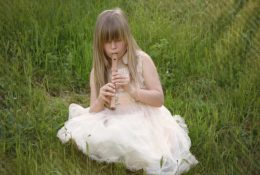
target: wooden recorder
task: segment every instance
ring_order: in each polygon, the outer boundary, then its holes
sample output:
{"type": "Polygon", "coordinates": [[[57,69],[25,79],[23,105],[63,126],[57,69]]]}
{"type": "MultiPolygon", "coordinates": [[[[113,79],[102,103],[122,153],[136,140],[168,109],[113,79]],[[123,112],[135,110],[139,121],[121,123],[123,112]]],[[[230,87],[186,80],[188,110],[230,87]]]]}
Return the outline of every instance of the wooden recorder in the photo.
{"type": "MultiPolygon", "coordinates": [[[[117,54],[113,54],[112,57],[112,66],[111,71],[113,75],[114,72],[117,72],[117,60],[118,62],[117,54]]],[[[116,96],[114,96],[111,98],[110,109],[115,110],[116,106],[116,96]]],[[[111,79],[112,77],[112,76],[111,74],[111,79]]]]}

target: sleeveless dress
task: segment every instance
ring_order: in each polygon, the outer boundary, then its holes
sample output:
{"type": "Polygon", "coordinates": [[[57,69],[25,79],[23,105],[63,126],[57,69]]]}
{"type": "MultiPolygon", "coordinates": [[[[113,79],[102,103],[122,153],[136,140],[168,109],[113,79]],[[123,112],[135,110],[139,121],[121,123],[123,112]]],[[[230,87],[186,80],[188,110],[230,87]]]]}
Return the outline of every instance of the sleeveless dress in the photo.
{"type": "MultiPolygon", "coordinates": [[[[102,112],[90,113],[88,109],[76,104],[69,105],[69,119],[57,133],[58,138],[64,143],[72,139],[81,151],[92,159],[101,162],[120,162],[124,164],[126,168],[132,171],[143,169],[148,174],[174,175],[178,175],[189,170],[190,168],[198,163],[195,157],[189,151],[191,144],[188,134],[188,130],[183,118],[178,115],[172,116],[165,106],[157,107],[153,107],[136,101],[121,89],[117,89],[117,100],[116,109],[112,110],[105,108],[102,112]]],[[[137,85],[140,88],[146,88],[142,74],[142,59],[148,55],[142,51],[138,51],[137,54],[138,63],[137,68],[139,79],[137,85]]],[[[129,73],[127,66],[117,69],[122,73],[129,73]]],[[[123,58],[123,62],[127,64],[126,54],[123,58]]]]}

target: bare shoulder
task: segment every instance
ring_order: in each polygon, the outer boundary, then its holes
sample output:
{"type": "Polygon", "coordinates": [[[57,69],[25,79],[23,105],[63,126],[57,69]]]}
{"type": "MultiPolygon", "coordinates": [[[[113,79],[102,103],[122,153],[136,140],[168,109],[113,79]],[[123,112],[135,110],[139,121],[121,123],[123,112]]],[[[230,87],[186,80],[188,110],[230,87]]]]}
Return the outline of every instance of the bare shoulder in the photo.
{"type": "Polygon", "coordinates": [[[154,62],[153,61],[151,57],[145,52],[141,50],[138,50],[137,52],[137,56],[140,62],[141,60],[143,67],[148,67],[146,66],[150,67],[150,66],[154,68],[155,68],[154,62]]]}
{"type": "Polygon", "coordinates": [[[142,74],[144,78],[146,86],[154,86],[154,84],[159,84],[159,77],[156,66],[155,65],[152,59],[148,54],[143,51],[138,51],[137,56],[138,54],[139,59],[142,63],[142,74]]]}

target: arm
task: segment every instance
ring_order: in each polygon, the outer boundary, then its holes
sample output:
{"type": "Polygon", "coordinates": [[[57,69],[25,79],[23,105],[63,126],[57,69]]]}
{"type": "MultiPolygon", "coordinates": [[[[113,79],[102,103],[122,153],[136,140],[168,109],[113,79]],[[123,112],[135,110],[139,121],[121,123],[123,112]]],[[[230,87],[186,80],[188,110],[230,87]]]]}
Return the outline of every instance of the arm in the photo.
{"type": "Polygon", "coordinates": [[[104,85],[104,86],[100,88],[98,98],[97,96],[96,89],[94,81],[94,73],[93,69],[92,69],[90,77],[91,96],[90,101],[90,112],[99,112],[105,109],[104,105],[107,104],[105,103],[110,104],[111,100],[111,96],[112,98],[115,94],[115,85],[112,83],[108,83],[104,85]]]}
{"type": "Polygon", "coordinates": [[[144,56],[142,62],[143,60],[143,66],[142,71],[143,69],[143,74],[145,85],[147,89],[138,89],[130,88],[129,93],[134,99],[141,102],[152,106],[159,107],[163,105],[164,101],[164,96],[162,88],[156,68],[152,60],[149,56],[144,56]]]}

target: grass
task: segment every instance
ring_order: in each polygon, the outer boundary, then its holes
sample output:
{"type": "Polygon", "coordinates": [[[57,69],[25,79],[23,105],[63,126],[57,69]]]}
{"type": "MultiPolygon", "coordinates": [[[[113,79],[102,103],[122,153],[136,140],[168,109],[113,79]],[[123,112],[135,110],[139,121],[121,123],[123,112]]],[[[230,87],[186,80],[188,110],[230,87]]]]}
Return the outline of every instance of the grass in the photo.
{"type": "Polygon", "coordinates": [[[165,106],[174,114],[179,114],[183,116],[188,125],[192,142],[192,152],[200,162],[197,166],[190,170],[187,174],[223,175],[230,174],[260,174],[260,154],[259,119],[260,100],[259,96],[260,86],[260,59],[259,48],[260,42],[259,3],[255,0],[223,0],[217,1],[207,0],[195,0],[179,1],[165,0],[161,1],[151,0],[146,1],[142,0],[131,1],[115,0],[108,1],[80,0],[61,0],[57,1],[47,0],[42,1],[16,0],[5,1],[1,0],[0,5],[0,108],[0,174],[112,174],[145,174],[141,171],[133,173],[128,171],[120,164],[101,164],[91,160],[76,149],[73,143],[62,145],[56,137],[57,130],[63,125],[67,118],[68,106],[72,102],[81,104],[86,107],[89,105],[89,74],[92,62],[92,37],[96,17],[102,10],[120,6],[127,14],[133,34],[139,44],[153,59],[160,75],[165,94],[165,106]]]}

